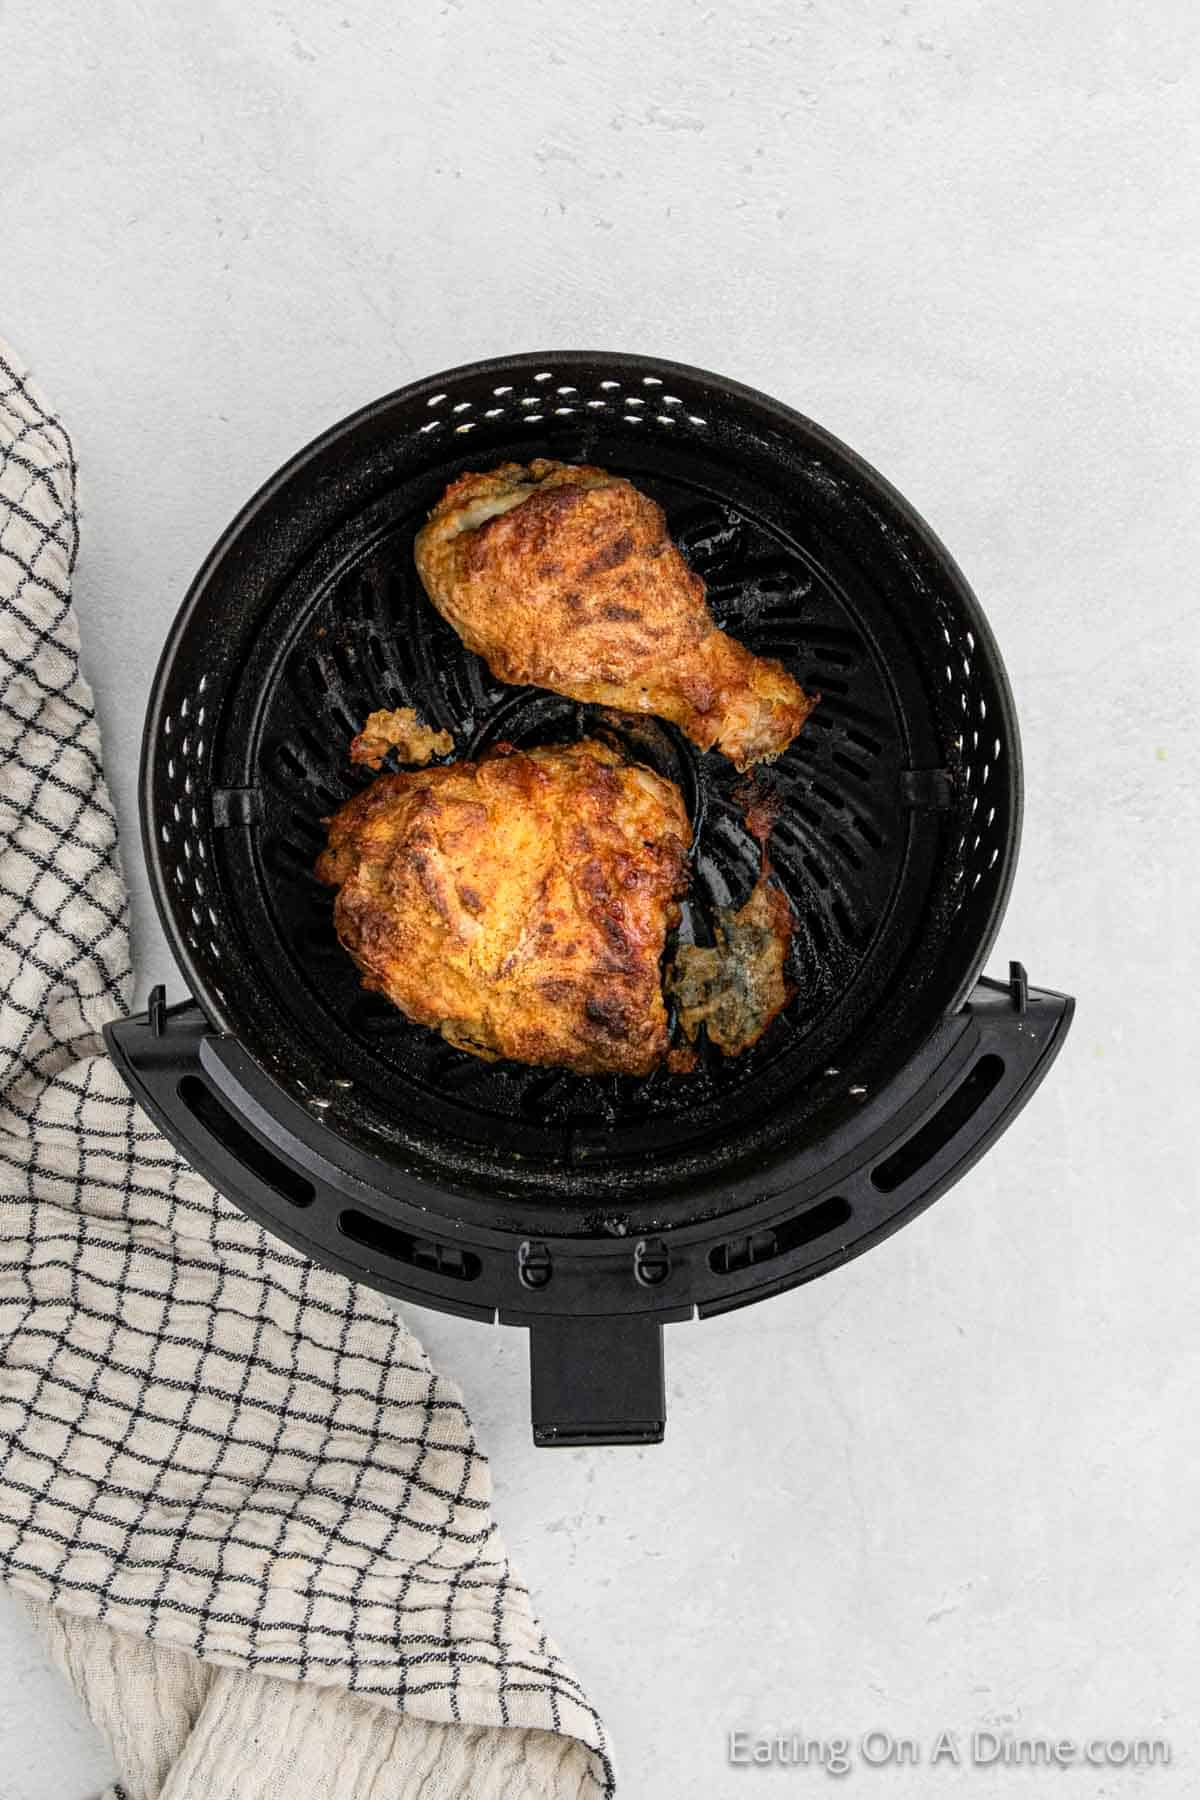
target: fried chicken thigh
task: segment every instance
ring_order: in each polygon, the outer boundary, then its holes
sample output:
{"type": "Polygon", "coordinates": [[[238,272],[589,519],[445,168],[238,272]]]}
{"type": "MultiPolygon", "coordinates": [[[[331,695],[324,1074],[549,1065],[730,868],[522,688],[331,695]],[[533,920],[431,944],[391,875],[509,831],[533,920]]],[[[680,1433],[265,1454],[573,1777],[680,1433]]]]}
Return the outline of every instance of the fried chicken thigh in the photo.
{"type": "Polygon", "coordinates": [[[321,879],[338,887],[334,918],[338,936],[363,973],[365,987],[384,992],[411,1020],[439,1031],[448,1042],[485,1059],[508,1058],[589,1073],[647,1074],[666,1057],[668,1032],[659,972],[667,931],[679,919],[678,898],[686,888],[690,824],[676,785],[590,741],[523,752],[501,745],[477,761],[379,776],[330,819],[328,844],[316,867],[321,879]]]}
{"type": "Polygon", "coordinates": [[[663,510],[626,480],[598,468],[538,460],[461,476],[448,488],[415,540],[416,567],[433,604],[501,681],[542,686],[572,698],[672,720],[701,749],[719,748],[741,769],[779,755],[794,738],[815,703],[777,661],[757,657],[717,627],[706,605],[704,582],[688,566],[668,535],[663,510]]]}

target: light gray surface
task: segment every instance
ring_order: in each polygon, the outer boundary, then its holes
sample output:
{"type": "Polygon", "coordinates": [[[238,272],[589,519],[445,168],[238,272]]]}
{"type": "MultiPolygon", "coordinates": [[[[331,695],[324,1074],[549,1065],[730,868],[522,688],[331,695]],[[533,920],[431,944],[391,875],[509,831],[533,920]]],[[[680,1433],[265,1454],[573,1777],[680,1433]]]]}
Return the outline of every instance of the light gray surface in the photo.
{"type": "MultiPolygon", "coordinates": [[[[1025,739],[1029,814],[1015,897],[996,952],[1081,999],[1073,1041],[1030,1110],[954,1194],[876,1252],[812,1288],[719,1322],[669,1331],[669,1441],[652,1452],[535,1454],[528,1439],[522,1338],[417,1314],[428,1346],[463,1383],[493,1460],[501,1519],[549,1622],[607,1715],[630,1797],[820,1790],[828,1778],[725,1770],[722,1734],[734,1726],[913,1733],[988,1724],[1058,1735],[1166,1733],[1176,1761],[1165,1773],[857,1769],[834,1790],[893,1800],[948,1794],[1194,1795],[1198,1791],[1195,1124],[1198,630],[1197,37],[1191,4],[783,4],[584,7],[462,4],[84,6],[0,3],[0,326],[35,364],[75,431],[85,503],[78,597],[124,831],[143,984],[170,973],[139,866],[133,792],[141,714],[158,647],[191,572],[234,509],[286,455],[350,408],[415,376],[489,353],[567,345],[634,349],[715,367],[794,403],[859,448],[929,516],[982,596],[1012,673],[1025,739]]],[[[107,1763],[7,1601],[0,1603],[0,1796],[60,1800],[101,1785],[107,1763]]]]}

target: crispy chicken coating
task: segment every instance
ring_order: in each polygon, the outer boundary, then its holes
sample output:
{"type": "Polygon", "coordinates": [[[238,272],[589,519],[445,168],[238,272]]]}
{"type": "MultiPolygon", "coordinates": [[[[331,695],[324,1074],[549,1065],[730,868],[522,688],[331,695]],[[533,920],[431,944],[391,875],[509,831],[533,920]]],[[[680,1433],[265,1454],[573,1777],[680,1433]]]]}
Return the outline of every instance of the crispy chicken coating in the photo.
{"type": "Polygon", "coordinates": [[[418,574],[435,606],[501,681],[537,685],[576,699],[670,719],[701,749],[719,748],[741,769],[775,757],[793,740],[815,703],[777,661],[757,657],[716,626],[706,604],[704,582],[688,566],[668,535],[663,510],[627,480],[593,467],[540,460],[464,475],[449,486],[415,540],[418,574]]]}
{"type": "Polygon", "coordinates": [[[414,766],[426,766],[436,755],[445,755],[454,749],[453,737],[449,732],[432,728],[422,723],[413,707],[370,712],[362,730],[350,743],[350,761],[378,771],[389,752],[394,749],[400,762],[414,766]]]}
{"type": "Polygon", "coordinates": [[[411,1020],[439,1031],[448,1042],[485,1059],[508,1058],[590,1074],[647,1074],[666,1057],[668,1033],[659,972],[668,929],[676,923],[688,876],[689,820],[677,786],[593,741],[522,751],[501,745],[477,761],[379,776],[334,815],[316,873],[339,889],[334,906],[337,934],[363,973],[363,986],[384,992],[411,1020]]]}

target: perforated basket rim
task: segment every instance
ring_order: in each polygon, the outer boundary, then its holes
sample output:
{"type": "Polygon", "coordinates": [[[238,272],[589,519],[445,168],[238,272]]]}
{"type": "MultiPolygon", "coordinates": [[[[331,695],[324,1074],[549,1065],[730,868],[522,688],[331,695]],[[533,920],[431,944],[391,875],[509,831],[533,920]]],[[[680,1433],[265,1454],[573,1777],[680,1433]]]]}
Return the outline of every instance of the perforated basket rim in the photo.
{"type": "Polygon", "coordinates": [[[315,436],[263,483],[221,532],[194,576],[167,635],[154,674],[143,733],[139,774],[139,807],[142,844],[159,921],[188,988],[217,1030],[239,1038],[239,1024],[201,967],[170,905],[169,875],[158,834],[154,800],[160,758],[166,754],[163,726],[169,686],[197,610],[204,604],[214,573],[263,511],[314,460],[387,411],[424,401],[455,384],[506,376],[524,376],[550,366],[565,373],[584,370],[678,379],[705,387],[756,411],[767,423],[789,435],[798,432],[865,482],[900,519],[951,587],[992,674],[1001,717],[1009,807],[1009,844],[988,911],[975,930],[975,949],[958,988],[947,1005],[946,1014],[959,1010],[1001,929],[1018,861],[1023,813],[1023,777],[1019,727],[1009,679],[994,635],[981,605],[951,553],[915,507],[867,460],[815,420],[760,390],[701,367],[641,353],[576,349],[520,352],[457,365],[406,384],[364,405],[315,436]]]}

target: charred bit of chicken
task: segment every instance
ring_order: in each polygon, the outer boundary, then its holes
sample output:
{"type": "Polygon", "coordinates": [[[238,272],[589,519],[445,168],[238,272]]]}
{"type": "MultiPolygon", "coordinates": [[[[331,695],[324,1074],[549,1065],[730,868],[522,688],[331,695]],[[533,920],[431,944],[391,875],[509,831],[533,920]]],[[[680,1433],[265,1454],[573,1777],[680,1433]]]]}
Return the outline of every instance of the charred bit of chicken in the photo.
{"type": "Polygon", "coordinates": [[[450,732],[436,730],[424,724],[411,707],[389,710],[378,710],[370,713],[362,730],[350,743],[350,761],[378,771],[390,750],[395,750],[399,761],[409,766],[425,766],[435,757],[449,754],[454,748],[454,740],[450,732]]]}

